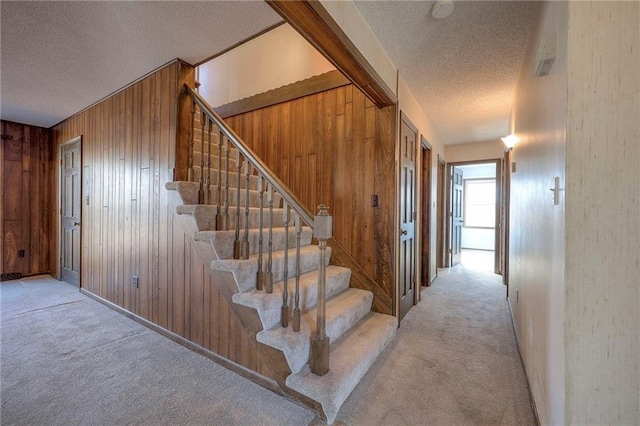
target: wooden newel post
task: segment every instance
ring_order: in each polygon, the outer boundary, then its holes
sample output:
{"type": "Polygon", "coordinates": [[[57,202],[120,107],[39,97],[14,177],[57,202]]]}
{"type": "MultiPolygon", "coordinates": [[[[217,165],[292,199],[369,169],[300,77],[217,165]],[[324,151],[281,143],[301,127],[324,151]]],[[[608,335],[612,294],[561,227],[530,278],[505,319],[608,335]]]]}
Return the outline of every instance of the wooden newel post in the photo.
{"type": "Polygon", "coordinates": [[[328,206],[322,204],[318,207],[319,211],[314,220],[314,236],[319,242],[319,269],[317,307],[317,333],[312,342],[311,347],[311,361],[310,366],[313,373],[321,376],[325,374],[329,371],[329,356],[330,340],[326,333],[325,303],[326,301],[326,254],[327,240],[332,237],[332,218],[328,213],[328,206]]]}

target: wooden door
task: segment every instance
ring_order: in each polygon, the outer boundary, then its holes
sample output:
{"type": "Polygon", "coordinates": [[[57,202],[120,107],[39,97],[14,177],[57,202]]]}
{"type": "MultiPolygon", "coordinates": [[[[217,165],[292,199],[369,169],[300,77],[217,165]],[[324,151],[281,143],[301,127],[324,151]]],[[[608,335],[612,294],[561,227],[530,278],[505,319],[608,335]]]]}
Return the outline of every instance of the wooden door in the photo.
{"type": "Polygon", "coordinates": [[[450,245],[451,249],[451,266],[454,266],[461,262],[461,241],[463,221],[463,174],[462,170],[456,167],[452,167],[451,204],[451,241],[450,245]]]}
{"type": "Polygon", "coordinates": [[[415,230],[416,208],[415,202],[416,196],[416,180],[415,165],[417,132],[403,116],[401,129],[400,148],[399,152],[400,158],[400,186],[399,190],[400,198],[400,257],[399,261],[400,287],[400,319],[402,319],[415,303],[416,263],[416,247],[415,230]]]}
{"type": "Polygon", "coordinates": [[[61,210],[61,233],[60,237],[61,269],[61,280],[79,286],[80,260],[80,238],[81,226],[80,222],[81,194],[81,180],[80,176],[81,164],[81,145],[79,140],[65,145],[61,149],[61,210]]]}

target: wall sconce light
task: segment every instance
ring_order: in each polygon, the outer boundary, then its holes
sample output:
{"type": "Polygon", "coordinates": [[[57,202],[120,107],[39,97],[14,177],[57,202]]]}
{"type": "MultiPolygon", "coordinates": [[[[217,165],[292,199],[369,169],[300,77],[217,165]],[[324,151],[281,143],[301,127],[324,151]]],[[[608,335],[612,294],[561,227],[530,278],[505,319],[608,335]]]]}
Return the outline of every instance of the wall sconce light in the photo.
{"type": "Polygon", "coordinates": [[[518,141],[518,137],[513,134],[501,138],[505,145],[508,149],[512,149],[518,141]]]}

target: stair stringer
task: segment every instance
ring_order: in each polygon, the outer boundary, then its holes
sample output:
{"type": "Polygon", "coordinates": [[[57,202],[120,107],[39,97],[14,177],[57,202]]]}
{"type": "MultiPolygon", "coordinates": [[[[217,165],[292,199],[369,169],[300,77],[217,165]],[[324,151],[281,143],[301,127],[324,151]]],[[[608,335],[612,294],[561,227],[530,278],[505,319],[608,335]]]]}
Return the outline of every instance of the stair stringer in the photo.
{"type": "MultiPolygon", "coordinates": [[[[286,386],[286,379],[292,374],[284,353],[280,350],[261,343],[256,340],[257,333],[263,330],[262,322],[256,309],[237,304],[232,299],[233,295],[239,292],[237,284],[232,272],[214,270],[208,267],[204,269],[210,274],[212,285],[216,287],[241,325],[245,335],[255,353],[268,369],[270,374],[266,375],[260,372],[249,369],[252,374],[247,374],[247,367],[208,348],[201,346],[202,351],[211,352],[217,356],[213,360],[218,361],[221,356],[230,362],[223,365],[228,368],[266,388],[300,403],[313,410],[322,418],[326,418],[322,405],[318,402],[286,386]]],[[[207,265],[218,258],[213,247],[209,242],[196,240],[195,235],[198,231],[195,218],[191,215],[177,213],[177,206],[184,204],[177,186],[172,182],[167,185],[170,203],[170,207],[173,212],[173,232],[180,234],[187,244],[195,244],[200,261],[207,265]]],[[[245,355],[251,358],[251,353],[245,355]]]]}
{"type": "MultiPolygon", "coordinates": [[[[169,207],[173,212],[172,216],[171,227],[175,239],[183,239],[185,247],[194,246],[192,253],[197,253],[197,258],[189,260],[203,266],[204,275],[203,279],[205,283],[210,282],[212,286],[209,291],[218,291],[228,306],[230,312],[240,325],[248,342],[248,347],[253,353],[243,354],[244,358],[257,358],[262,361],[272,374],[266,375],[262,372],[243,364],[242,359],[233,359],[196,340],[186,332],[182,333],[169,327],[168,330],[179,335],[198,347],[198,352],[203,354],[227,368],[260,385],[281,395],[287,395],[280,385],[282,373],[275,368],[279,363],[270,360],[278,355],[271,353],[270,348],[259,348],[266,345],[259,344],[255,338],[255,324],[262,327],[256,311],[236,304],[231,299],[227,277],[219,275],[208,266],[217,257],[211,243],[196,240],[194,236],[198,230],[194,218],[189,215],[184,215],[176,213],[176,206],[182,205],[183,201],[177,191],[168,191],[169,207]]],[[[183,257],[173,259],[174,267],[184,267],[186,262],[183,257]]],[[[230,290],[237,292],[235,281],[231,275],[234,290],[230,290]]]]}
{"type": "Polygon", "coordinates": [[[292,374],[287,360],[284,353],[280,350],[261,343],[256,340],[256,336],[263,328],[260,318],[256,309],[237,304],[232,301],[233,294],[238,292],[237,284],[232,273],[227,271],[212,270],[212,275],[217,284],[243,326],[244,329],[251,342],[255,344],[258,350],[258,353],[269,369],[273,378],[281,389],[283,394],[294,400],[299,402],[312,409],[323,418],[326,418],[322,405],[318,402],[290,388],[286,384],[286,379],[292,374]]]}

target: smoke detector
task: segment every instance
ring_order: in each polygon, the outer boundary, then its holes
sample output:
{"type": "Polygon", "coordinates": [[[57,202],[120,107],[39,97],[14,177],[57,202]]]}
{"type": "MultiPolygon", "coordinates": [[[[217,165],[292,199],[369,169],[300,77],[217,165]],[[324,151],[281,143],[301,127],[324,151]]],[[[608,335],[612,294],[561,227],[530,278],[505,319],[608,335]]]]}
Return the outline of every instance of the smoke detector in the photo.
{"type": "Polygon", "coordinates": [[[453,0],[442,0],[435,2],[431,10],[431,13],[434,19],[442,19],[448,17],[453,12],[454,8],[454,4],[453,0]]]}

